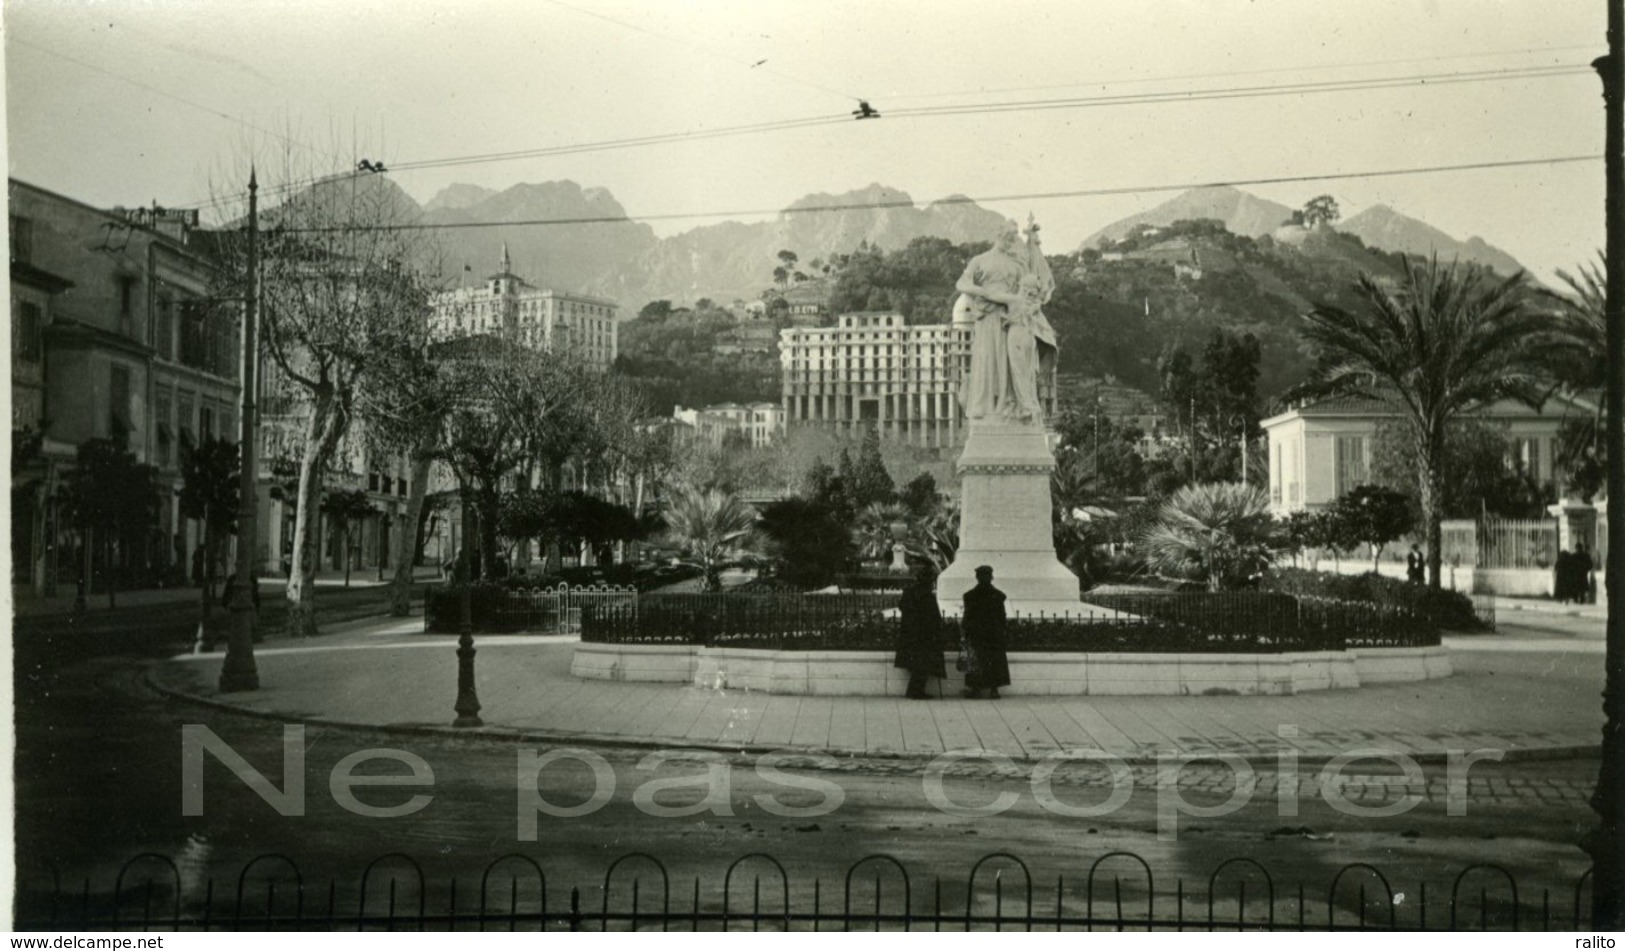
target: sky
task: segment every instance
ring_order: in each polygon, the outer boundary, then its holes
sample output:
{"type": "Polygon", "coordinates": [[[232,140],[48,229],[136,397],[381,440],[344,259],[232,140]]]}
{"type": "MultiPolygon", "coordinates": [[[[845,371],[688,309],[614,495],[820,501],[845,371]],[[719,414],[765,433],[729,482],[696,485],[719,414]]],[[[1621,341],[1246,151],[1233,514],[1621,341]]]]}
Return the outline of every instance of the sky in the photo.
{"type": "MultiPolygon", "coordinates": [[[[364,157],[391,165],[393,179],[421,202],[456,182],[492,188],[561,179],[608,189],[632,217],[674,215],[650,223],[664,236],[727,217],[756,221],[810,193],[837,194],[876,183],[903,190],[920,203],[957,193],[974,198],[1084,192],[1112,193],[982,201],[1013,217],[1037,216],[1051,252],[1075,246],[1099,227],[1172,197],[1174,186],[1602,154],[1601,84],[1583,67],[1605,51],[1605,0],[1360,0],[1158,0],[1067,2],[692,0],[103,0],[4,0],[7,156],[12,176],[96,205],[202,206],[252,158],[265,185],[292,168],[338,170],[364,157]],[[794,128],[496,161],[413,167],[418,162],[800,121],[794,128]],[[851,119],[860,98],[881,112],[880,119],[851,119]],[[1392,81],[1382,88],[1334,88],[1370,79],[1392,81]]],[[[1322,192],[1338,196],[1347,214],[1383,202],[1461,238],[1478,234],[1543,276],[1593,258],[1604,239],[1601,160],[1442,173],[1241,186],[1293,207],[1322,192]]]]}

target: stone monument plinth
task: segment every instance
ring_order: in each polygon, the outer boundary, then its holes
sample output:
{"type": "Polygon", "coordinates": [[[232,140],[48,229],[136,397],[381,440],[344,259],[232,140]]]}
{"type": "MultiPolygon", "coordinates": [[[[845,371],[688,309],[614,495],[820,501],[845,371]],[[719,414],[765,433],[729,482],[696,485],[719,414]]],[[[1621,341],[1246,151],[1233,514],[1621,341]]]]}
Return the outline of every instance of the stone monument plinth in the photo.
{"type": "Polygon", "coordinates": [[[987,564],[994,569],[994,586],[1007,595],[1006,610],[1010,615],[1081,613],[1078,578],[1056,557],[1051,526],[1051,475],[1056,463],[1043,428],[1036,424],[974,418],[969,424],[966,444],[958,463],[961,481],[959,546],[954,561],[939,577],[937,589],[940,606],[945,613],[961,614],[963,594],[975,585],[974,568],[987,564]]]}

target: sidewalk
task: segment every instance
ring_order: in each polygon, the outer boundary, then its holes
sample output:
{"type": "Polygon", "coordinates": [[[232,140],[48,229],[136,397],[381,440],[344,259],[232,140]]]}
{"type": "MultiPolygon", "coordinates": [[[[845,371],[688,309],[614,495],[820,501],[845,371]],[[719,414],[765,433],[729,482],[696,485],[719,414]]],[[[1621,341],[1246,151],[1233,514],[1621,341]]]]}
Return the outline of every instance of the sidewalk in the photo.
{"type": "MultiPolygon", "coordinates": [[[[1602,643],[1593,639],[1486,636],[1447,639],[1457,674],[1450,679],[1273,697],[1006,697],[998,701],[908,701],[901,698],[784,696],[676,685],[580,680],[568,674],[575,639],[558,636],[491,636],[477,639],[477,683],[485,726],[469,733],[553,744],[578,742],[741,751],[799,750],[845,755],[927,757],[955,749],[985,749],[1019,759],[1037,759],[1062,749],[1099,748],[1133,761],[1152,761],[1160,752],[1229,753],[1273,765],[1280,750],[1294,751],[1307,763],[1366,747],[1428,758],[1441,758],[1450,750],[1503,749],[1509,759],[1572,755],[1596,750],[1601,730],[1602,643]]],[[[216,654],[178,657],[153,668],[152,682],[166,692],[278,719],[416,732],[450,733],[457,674],[454,638],[421,634],[421,620],[364,623],[308,643],[257,651],[261,690],[222,696],[215,692],[221,658],[216,654]]]]}
{"type": "Polygon", "coordinates": [[[1539,613],[1606,620],[1607,606],[1602,604],[1580,604],[1564,603],[1545,598],[1527,598],[1496,595],[1494,599],[1498,614],[1503,611],[1511,612],[1524,611],[1539,613]]]}

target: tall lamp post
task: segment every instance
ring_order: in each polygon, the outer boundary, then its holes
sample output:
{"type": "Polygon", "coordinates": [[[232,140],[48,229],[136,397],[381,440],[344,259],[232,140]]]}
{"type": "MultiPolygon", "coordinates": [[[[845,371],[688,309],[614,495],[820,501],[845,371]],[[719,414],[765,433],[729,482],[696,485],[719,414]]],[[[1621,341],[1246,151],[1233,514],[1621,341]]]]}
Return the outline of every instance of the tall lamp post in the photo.
{"type": "Polygon", "coordinates": [[[1625,427],[1625,268],[1625,129],[1625,11],[1618,0],[1608,0],[1607,27],[1608,54],[1592,63],[1602,79],[1605,109],[1606,335],[1606,382],[1607,510],[1608,547],[1605,575],[1609,603],[1606,625],[1604,715],[1599,779],[1590,804],[1601,820],[1585,844],[1593,859],[1593,929],[1609,931],[1625,928],[1625,427]]]}
{"type": "Polygon", "coordinates": [[[256,326],[257,290],[257,178],[251,167],[249,190],[246,296],[244,311],[241,386],[243,396],[239,438],[240,472],[238,515],[237,583],[230,603],[231,623],[226,652],[219,679],[219,691],[223,693],[258,690],[259,680],[253,650],[255,624],[254,589],[257,583],[254,561],[256,542],[256,449],[255,434],[257,347],[256,326]]]}
{"type": "Polygon", "coordinates": [[[473,641],[471,611],[471,563],[469,547],[472,538],[471,513],[466,479],[460,481],[459,488],[463,541],[458,557],[457,577],[459,586],[459,638],[456,653],[458,660],[458,690],[454,708],[457,715],[452,725],[456,727],[477,727],[484,724],[479,715],[481,705],[477,695],[474,660],[476,652],[473,641]]]}

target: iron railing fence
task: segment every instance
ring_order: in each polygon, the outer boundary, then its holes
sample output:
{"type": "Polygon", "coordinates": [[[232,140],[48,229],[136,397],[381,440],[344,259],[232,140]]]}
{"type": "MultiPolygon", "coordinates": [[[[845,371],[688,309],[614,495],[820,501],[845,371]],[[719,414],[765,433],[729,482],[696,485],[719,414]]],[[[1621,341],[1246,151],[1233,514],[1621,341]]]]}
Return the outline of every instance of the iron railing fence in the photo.
{"type": "Polygon", "coordinates": [[[1113,851],[1054,874],[1035,872],[1017,855],[997,851],[980,858],[958,878],[922,872],[887,854],[867,855],[832,877],[797,875],[767,852],[746,853],[718,871],[673,874],[658,857],[642,852],[621,855],[593,884],[561,883],[557,867],[550,878],[546,859],[516,852],[491,861],[477,878],[429,877],[418,860],[398,852],[376,858],[354,879],[307,877],[286,854],[261,854],[221,881],[185,871],[167,856],[148,852],[125,862],[111,882],[66,881],[57,870],[21,868],[13,925],[21,931],[450,930],[899,930],[1117,930],[1512,930],[1590,931],[1590,870],[1570,878],[1555,873],[1538,886],[1493,863],[1470,864],[1434,881],[1402,881],[1365,862],[1342,865],[1323,882],[1285,884],[1259,859],[1238,855],[1220,861],[1191,887],[1182,877],[1157,876],[1147,859],[1128,851],[1113,851]]]}
{"type": "MultiPolygon", "coordinates": [[[[583,607],[594,604],[635,602],[640,595],[632,586],[595,585],[574,587],[561,583],[554,587],[513,588],[494,584],[475,584],[469,589],[470,615],[474,630],[484,633],[516,633],[521,632],[579,634],[583,607]]],[[[425,631],[435,633],[458,633],[461,621],[461,589],[453,585],[428,590],[425,595],[425,631]]]]}
{"type": "MultiPolygon", "coordinates": [[[[1009,651],[1188,653],[1268,653],[1360,647],[1406,647],[1438,645],[1438,629],[1417,612],[1407,607],[1264,592],[1193,592],[1161,594],[1089,595],[1076,613],[1009,617],[1004,642],[1009,651]]],[[[896,595],[674,594],[595,604],[582,611],[581,636],[588,642],[674,644],[785,650],[894,650],[898,628],[896,595]]],[[[958,622],[950,617],[942,626],[943,649],[952,650],[960,641],[958,622]]]]}
{"type": "Polygon", "coordinates": [[[1553,567],[1559,548],[1558,526],[1555,519],[1511,519],[1490,518],[1481,520],[1478,525],[1477,567],[1488,569],[1549,569],[1553,567]]]}
{"type": "Polygon", "coordinates": [[[761,594],[659,594],[643,596],[631,602],[595,604],[582,612],[582,639],[595,642],[700,644],[717,647],[817,650],[882,649],[896,646],[898,594],[845,594],[815,595],[765,593],[761,594]]]}

